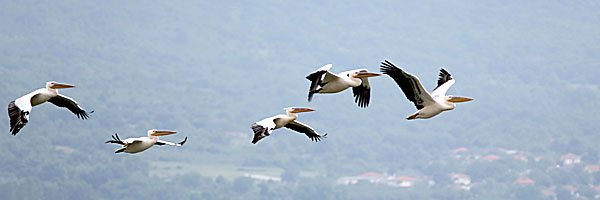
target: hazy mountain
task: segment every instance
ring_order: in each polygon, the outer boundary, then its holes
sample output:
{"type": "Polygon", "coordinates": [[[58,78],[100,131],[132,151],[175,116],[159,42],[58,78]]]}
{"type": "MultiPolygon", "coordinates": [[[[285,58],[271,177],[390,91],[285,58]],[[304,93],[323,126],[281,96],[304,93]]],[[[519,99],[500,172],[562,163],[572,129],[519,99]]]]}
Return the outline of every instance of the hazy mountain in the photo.
{"type": "Polygon", "coordinates": [[[0,73],[4,78],[0,85],[0,102],[9,102],[53,80],[78,85],[59,92],[75,99],[83,108],[95,111],[89,120],[79,120],[67,110],[44,104],[33,109],[30,122],[15,138],[8,133],[8,115],[3,115],[0,130],[7,131],[0,143],[0,186],[2,199],[253,199],[353,199],[416,199],[451,199],[488,198],[507,199],[532,195],[524,191],[538,191],[556,186],[555,195],[564,195],[561,185],[575,185],[583,195],[592,199],[597,192],[582,187],[596,184],[595,174],[584,174],[582,164],[572,169],[547,170],[539,163],[516,164],[512,159],[497,160],[493,165],[466,163],[453,160],[451,150],[464,146],[474,154],[486,155],[502,148],[558,159],[562,154],[573,153],[581,156],[585,164],[598,164],[598,122],[600,57],[600,5],[595,2],[558,2],[538,1],[516,2],[402,2],[398,1],[290,2],[105,1],[99,2],[4,1],[0,7],[0,73]],[[372,78],[371,104],[365,110],[357,107],[350,91],[334,95],[316,95],[311,103],[307,102],[309,82],[303,77],[323,65],[333,63],[332,71],[339,72],[357,68],[379,71],[379,65],[385,58],[420,78],[426,88],[434,89],[440,67],[447,69],[457,81],[448,93],[476,99],[432,119],[408,121],[404,119],[416,110],[388,76],[372,78]],[[474,183],[471,191],[457,191],[449,187],[423,186],[410,191],[369,185],[339,186],[334,182],[338,177],[362,174],[369,171],[429,178],[455,171],[470,174],[474,183]],[[303,135],[287,130],[279,130],[256,145],[251,144],[251,123],[279,113],[287,106],[316,107],[316,112],[300,114],[299,120],[328,135],[324,141],[315,144],[303,135]],[[178,130],[179,134],[162,138],[171,141],[190,140],[184,147],[156,147],[137,155],[113,154],[117,146],[102,143],[117,131],[123,137],[140,137],[152,128],[178,130]],[[511,186],[518,173],[530,169],[527,175],[536,182],[531,189],[511,186]],[[241,178],[245,173],[278,176],[285,174],[283,184],[241,178]],[[496,192],[478,194],[477,185],[494,184],[496,192]]]}

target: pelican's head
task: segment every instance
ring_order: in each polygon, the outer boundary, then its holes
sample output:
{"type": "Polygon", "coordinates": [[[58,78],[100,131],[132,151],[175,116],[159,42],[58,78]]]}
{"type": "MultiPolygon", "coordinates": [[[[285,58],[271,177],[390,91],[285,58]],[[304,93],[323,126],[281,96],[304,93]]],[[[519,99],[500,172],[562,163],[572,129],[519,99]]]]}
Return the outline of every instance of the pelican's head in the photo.
{"type": "Polygon", "coordinates": [[[446,100],[449,102],[455,103],[460,102],[465,102],[473,100],[472,98],[463,97],[448,95],[450,96],[446,96],[446,100]]]}
{"type": "Polygon", "coordinates": [[[148,134],[149,138],[151,136],[157,136],[168,135],[176,133],[176,131],[160,130],[154,129],[150,129],[152,130],[148,130],[148,134]]]}
{"type": "Polygon", "coordinates": [[[290,107],[285,108],[283,109],[287,111],[286,112],[290,113],[294,113],[307,112],[316,111],[315,109],[307,108],[290,107]]]}
{"type": "Polygon", "coordinates": [[[73,85],[62,83],[58,83],[54,81],[51,81],[46,83],[46,88],[52,89],[56,89],[71,88],[76,86],[74,85],[73,85]]]}

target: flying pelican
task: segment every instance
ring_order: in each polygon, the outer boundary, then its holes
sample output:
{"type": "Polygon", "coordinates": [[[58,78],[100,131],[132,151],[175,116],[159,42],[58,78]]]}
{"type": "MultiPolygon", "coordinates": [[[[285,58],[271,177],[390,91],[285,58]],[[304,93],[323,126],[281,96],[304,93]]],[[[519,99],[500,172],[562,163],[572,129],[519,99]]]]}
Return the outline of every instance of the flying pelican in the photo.
{"type": "Polygon", "coordinates": [[[176,133],[176,131],[159,130],[153,129],[147,131],[148,137],[130,138],[123,140],[121,140],[118,136],[116,132],[114,136],[112,136],[113,140],[109,140],[104,143],[114,143],[119,144],[124,146],[114,152],[117,153],[124,152],[133,154],[136,153],[141,152],[155,145],[163,145],[182,146],[187,140],[187,136],[183,141],[178,143],[174,143],[161,140],[158,139],[158,136],[163,135],[168,135],[176,133]]]}
{"type": "Polygon", "coordinates": [[[8,106],[8,112],[10,119],[10,131],[14,136],[29,122],[29,116],[33,106],[36,106],[47,101],[59,107],[65,107],[75,114],[79,118],[86,120],[89,114],[85,112],[72,98],[59,94],[57,89],[67,88],[71,88],[76,86],[67,84],[51,81],[46,83],[46,87],[44,88],[38,89],[15,100],[10,102],[8,106]]]}
{"type": "Polygon", "coordinates": [[[456,82],[448,72],[444,68],[441,69],[439,74],[438,85],[434,89],[430,95],[424,88],[417,77],[398,68],[386,59],[381,66],[381,72],[388,75],[393,78],[409,100],[414,103],[418,111],[412,115],[409,116],[405,119],[409,120],[418,118],[427,119],[437,115],[443,111],[451,110],[455,108],[455,102],[462,102],[471,101],[472,98],[452,96],[453,95],[445,96],[446,91],[456,82]]]}
{"type": "Polygon", "coordinates": [[[350,87],[352,87],[355,100],[359,107],[367,107],[370,100],[370,86],[368,81],[368,77],[380,76],[382,74],[375,73],[371,73],[366,69],[359,69],[342,72],[336,75],[329,71],[333,64],[327,64],[307,76],[306,78],[311,81],[311,85],[309,89],[308,100],[310,102],[314,93],[337,93],[345,90],[350,87]]]}
{"type": "Polygon", "coordinates": [[[291,129],[298,132],[306,134],[310,139],[316,142],[320,141],[322,137],[324,138],[328,135],[326,134],[322,136],[317,133],[314,129],[309,126],[294,120],[299,116],[295,113],[315,111],[314,109],[304,108],[289,107],[283,109],[286,111],[286,115],[281,114],[271,117],[267,118],[255,123],[251,127],[255,134],[252,143],[255,144],[260,140],[265,137],[270,135],[272,131],[279,128],[284,127],[291,129]]]}

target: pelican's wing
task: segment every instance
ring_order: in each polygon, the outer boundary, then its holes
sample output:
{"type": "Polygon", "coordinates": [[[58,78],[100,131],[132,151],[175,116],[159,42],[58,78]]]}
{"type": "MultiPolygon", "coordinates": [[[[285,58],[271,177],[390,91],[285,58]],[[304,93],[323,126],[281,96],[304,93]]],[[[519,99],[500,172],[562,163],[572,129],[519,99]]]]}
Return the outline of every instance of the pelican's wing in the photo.
{"type": "Polygon", "coordinates": [[[137,138],[128,138],[124,140],[122,140],[125,144],[125,146],[131,145],[135,145],[139,143],[142,143],[144,139],[144,138],[148,138],[146,137],[141,137],[137,138]]]}
{"type": "Polygon", "coordinates": [[[16,135],[28,122],[29,118],[28,116],[32,110],[31,99],[37,95],[37,91],[35,91],[10,102],[8,106],[8,113],[10,120],[10,131],[12,135],[16,135]]]}
{"type": "Polygon", "coordinates": [[[28,121],[25,115],[29,112],[28,111],[24,111],[15,104],[15,101],[11,101],[8,106],[8,113],[10,120],[10,131],[12,135],[16,135],[20,130],[22,128],[26,125],[28,121]]]}
{"type": "Polygon", "coordinates": [[[431,95],[432,95],[434,99],[445,96],[447,91],[455,82],[450,73],[446,71],[443,67],[440,71],[439,76],[437,87],[433,90],[431,95]]]}
{"type": "MultiPolygon", "coordinates": [[[[352,88],[353,90],[353,94],[355,98],[355,102],[358,103],[359,107],[367,107],[370,101],[370,87],[367,76],[359,79],[361,79],[361,85],[352,88]]],[[[366,70],[361,70],[361,72],[369,72],[366,70]]]]}
{"type": "Polygon", "coordinates": [[[48,101],[59,107],[65,107],[71,111],[73,113],[79,118],[83,119],[87,119],[89,116],[72,98],[59,94],[58,95],[49,99],[48,101]]]}
{"type": "Polygon", "coordinates": [[[285,125],[284,127],[291,129],[298,132],[306,134],[310,139],[316,142],[320,141],[322,137],[326,137],[327,134],[326,134],[322,136],[317,133],[314,129],[307,125],[300,122],[294,120],[285,125]]]}
{"type": "Polygon", "coordinates": [[[178,146],[182,146],[187,140],[187,136],[182,142],[176,143],[160,140],[156,140],[158,141],[154,144],[157,145],[167,145],[178,146]]]}
{"type": "Polygon", "coordinates": [[[385,60],[381,66],[381,72],[388,75],[395,80],[397,84],[402,90],[408,99],[413,102],[417,109],[421,109],[426,106],[435,103],[434,99],[429,94],[424,88],[417,77],[402,70],[398,68],[389,61],[385,60]]]}
{"type": "Polygon", "coordinates": [[[269,136],[276,126],[275,122],[274,121],[275,117],[271,117],[262,120],[253,124],[252,125],[251,127],[254,133],[254,137],[252,141],[253,144],[255,144],[260,140],[265,137],[269,136]]]}
{"type": "Polygon", "coordinates": [[[113,140],[109,140],[104,143],[114,143],[122,145],[124,145],[126,144],[122,141],[120,139],[117,133],[116,132],[114,136],[110,136],[114,139],[113,140]]]}
{"type": "Polygon", "coordinates": [[[312,97],[314,93],[318,93],[324,85],[333,80],[337,79],[341,78],[340,77],[330,72],[329,70],[332,66],[332,64],[328,64],[324,66],[323,66],[307,76],[305,78],[311,81],[311,87],[310,85],[309,92],[308,101],[311,101],[312,97]]]}

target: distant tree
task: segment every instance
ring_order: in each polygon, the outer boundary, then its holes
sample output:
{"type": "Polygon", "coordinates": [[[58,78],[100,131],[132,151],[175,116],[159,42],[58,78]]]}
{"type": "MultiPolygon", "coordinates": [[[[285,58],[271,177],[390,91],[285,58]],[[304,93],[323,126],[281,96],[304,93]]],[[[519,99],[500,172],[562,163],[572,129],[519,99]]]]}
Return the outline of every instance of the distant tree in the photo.
{"type": "Polygon", "coordinates": [[[217,184],[221,185],[225,185],[229,183],[228,182],[226,178],[221,175],[217,177],[214,182],[217,184]]]}
{"type": "Polygon", "coordinates": [[[558,200],[570,200],[572,199],[571,192],[567,189],[563,188],[559,188],[561,189],[558,189],[556,193],[557,197],[558,200]]]}
{"type": "Polygon", "coordinates": [[[248,192],[248,190],[252,187],[254,182],[253,179],[252,179],[248,177],[237,177],[233,182],[233,188],[236,192],[243,193],[241,194],[248,192]]]}
{"type": "Polygon", "coordinates": [[[258,185],[259,191],[260,189],[259,195],[264,198],[267,199],[271,199],[272,195],[272,193],[269,188],[267,184],[265,183],[261,183],[258,185]]]}
{"type": "Polygon", "coordinates": [[[518,187],[513,190],[514,194],[514,199],[524,199],[522,200],[529,199],[543,199],[542,193],[541,193],[539,189],[538,189],[533,186],[521,186],[523,187],[518,187]]]}

